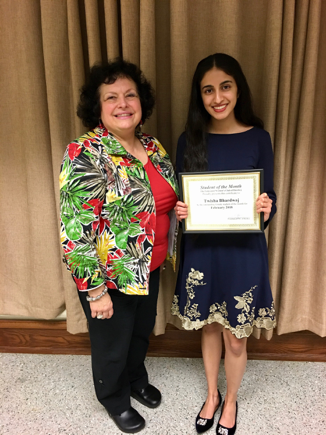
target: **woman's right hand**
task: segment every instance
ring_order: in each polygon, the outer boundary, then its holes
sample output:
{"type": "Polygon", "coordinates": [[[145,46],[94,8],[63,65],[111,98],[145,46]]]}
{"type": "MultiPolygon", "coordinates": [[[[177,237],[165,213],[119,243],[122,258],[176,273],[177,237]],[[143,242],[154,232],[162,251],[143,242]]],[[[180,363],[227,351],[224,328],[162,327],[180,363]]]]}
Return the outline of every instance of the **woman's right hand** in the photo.
{"type": "MultiPolygon", "coordinates": [[[[111,318],[114,313],[112,300],[110,296],[107,292],[106,294],[96,301],[92,302],[88,302],[90,303],[91,315],[94,319],[98,315],[102,315],[101,319],[107,319],[111,318]]],[[[89,292],[90,297],[94,297],[102,293],[104,287],[100,287],[89,292]]]]}
{"type": "Polygon", "coordinates": [[[175,211],[176,217],[179,222],[183,219],[187,218],[188,216],[188,205],[180,201],[178,201],[174,209],[175,211]]]}

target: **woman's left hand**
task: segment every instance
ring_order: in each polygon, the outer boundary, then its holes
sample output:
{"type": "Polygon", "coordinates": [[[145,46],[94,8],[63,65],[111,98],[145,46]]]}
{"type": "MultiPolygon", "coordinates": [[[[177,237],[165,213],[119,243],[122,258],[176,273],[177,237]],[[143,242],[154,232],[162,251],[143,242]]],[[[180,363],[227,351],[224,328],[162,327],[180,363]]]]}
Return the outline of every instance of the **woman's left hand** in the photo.
{"type": "Polygon", "coordinates": [[[114,313],[113,304],[110,296],[107,292],[106,294],[96,301],[90,302],[91,316],[94,318],[98,316],[99,315],[98,319],[110,319],[113,315],[114,313]]]}
{"type": "Polygon", "coordinates": [[[188,205],[180,201],[178,201],[174,209],[176,216],[177,220],[181,223],[182,219],[186,219],[188,216],[188,205]]]}
{"type": "Polygon", "coordinates": [[[268,193],[263,193],[257,198],[256,203],[256,207],[257,213],[263,212],[264,214],[264,222],[266,222],[269,218],[271,211],[272,205],[272,201],[267,194],[268,193]]]}

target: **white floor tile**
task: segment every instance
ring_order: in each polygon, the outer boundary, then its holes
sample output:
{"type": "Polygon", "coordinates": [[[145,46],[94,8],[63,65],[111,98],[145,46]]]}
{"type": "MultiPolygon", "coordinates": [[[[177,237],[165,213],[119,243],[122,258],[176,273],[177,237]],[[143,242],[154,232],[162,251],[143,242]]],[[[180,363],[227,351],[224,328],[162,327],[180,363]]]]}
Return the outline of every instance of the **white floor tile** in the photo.
{"type": "MultiPolygon", "coordinates": [[[[14,354],[0,354],[0,435],[122,435],[95,397],[92,381],[90,360],[88,356],[14,354]]],[[[239,394],[239,407],[237,435],[326,435],[326,363],[263,361],[249,361],[246,372],[239,394]]],[[[139,434],[146,435],[195,435],[194,420],[205,398],[206,388],[202,359],[160,358],[147,358],[147,366],[151,382],[161,390],[163,398],[161,406],[156,409],[145,408],[132,398],[132,405],[146,418],[146,428],[139,434]]],[[[226,387],[224,369],[221,364],[219,388],[224,397],[226,387]]],[[[215,434],[215,425],[206,435],[215,434]]]]}

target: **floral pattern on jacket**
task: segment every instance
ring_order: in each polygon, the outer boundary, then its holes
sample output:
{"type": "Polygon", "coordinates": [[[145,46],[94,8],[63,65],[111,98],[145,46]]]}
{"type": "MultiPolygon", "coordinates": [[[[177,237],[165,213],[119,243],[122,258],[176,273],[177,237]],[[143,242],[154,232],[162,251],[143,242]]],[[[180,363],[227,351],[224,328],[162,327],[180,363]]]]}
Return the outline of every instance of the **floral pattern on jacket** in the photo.
{"type": "MultiPolygon", "coordinates": [[[[71,143],[67,147],[61,167],[60,181],[61,229],[61,241],[64,252],[64,261],[71,272],[79,290],[84,291],[93,289],[106,282],[107,288],[116,289],[127,294],[147,295],[152,253],[155,238],[156,216],[155,203],[148,177],[142,163],[129,154],[115,138],[101,125],[71,143]]],[[[156,169],[169,184],[178,196],[178,187],[172,164],[167,153],[157,139],[142,133],[136,133],[156,169]]],[[[176,252],[176,239],[178,226],[172,209],[169,238],[170,244],[167,257],[175,268],[176,252]]]]}

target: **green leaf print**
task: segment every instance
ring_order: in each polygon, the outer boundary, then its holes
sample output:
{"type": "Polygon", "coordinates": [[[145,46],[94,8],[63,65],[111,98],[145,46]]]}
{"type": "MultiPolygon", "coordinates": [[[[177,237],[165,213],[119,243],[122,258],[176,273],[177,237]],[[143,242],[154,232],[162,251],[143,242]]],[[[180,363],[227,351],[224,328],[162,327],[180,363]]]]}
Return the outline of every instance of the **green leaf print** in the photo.
{"type": "Polygon", "coordinates": [[[103,282],[103,278],[100,276],[96,278],[91,280],[92,285],[95,287],[101,285],[103,282]]]}
{"type": "Polygon", "coordinates": [[[74,208],[79,211],[82,207],[83,202],[84,203],[86,198],[89,196],[89,192],[87,190],[83,190],[87,187],[82,184],[77,180],[73,181],[74,182],[69,181],[60,191],[60,201],[63,208],[67,207],[74,208]]]}
{"type": "Polygon", "coordinates": [[[127,290],[127,285],[129,284],[133,284],[135,281],[135,275],[133,271],[128,267],[128,265],[134,263],[134,259],[128,255],[126,255],[120,259],[112,260],[112,269],[113,275],[114,277],[118,276],[118,286],[127,290]]]}
{"type": "MultiPolygon", "coordinates": [[[[139,167],[135,165],[131,167],[126,167],[126,170],[128,177],[134,177],[134,178],[142,180],[149,189],[150,187],[150,185],[148,177],[146,172],[142,164],[140,163],[139,167]]],[[[142,184],[143,186],[145,185],[143,184],[142,184]]]]}
{"type": "Polygon", "coordinates": [[[115,238],[116,246],[121,249],[125,249],[127,245],[128,237],[128,226],[126,225],[118,226],[120,225],[111,225],[111,229],[114,234],[115,234],[115,238]]]}
{"type": "Polygon", "coordinates": [[[132,237],[134,237],[142,233],[142,230],[138,223],[131,223],[129,227],[129,235],[132,237]]]}
{"type": "Polygon", "coordinates": [[[138,223],[133,223],[128,226],[124,224],[120,226],[118,225],[111,225],[111,228],[112,232],[116,235],[115,239],[117,247],[121,249],[126,249],[127,245],[128,237],[134,237],[142,233],[142,229],[139,225],[138,223]]]}
{"type": "Polygon", "coordinates": [[[92,211],[83,210],[78,213],[76,217],[82,224],[87,225],[94,221],[94,215],[92,211]]]}
{"type": "Polygon", "coordinates": [[[126,269],[124,272],[119,275],[118,279],[118,283],[119,287],[125,288],[126,291],[127,289],[127,285],[135,282],[134,277],[135,279],[135,275],[130,269],[126,269]]]}
{"type": "Polygon", "coordinates": [[[78,240],[81,235],[82,237],[83,231],[82,224],[87,225],[94,221],[94,216],[92,211],[84,210],[83,209],[78,213],[75,214],[73,210],[69,207],[65,206],[66,207],[62,207],[61,216],[62,221],[66,228],[66,232],[69,239],[74,240],[78,240]]]}
{"type": "Polygon", "coordinates": [[[128,229],[126,229],[117,233],[115,238],[116,246],[121,249],[125,249],[127,247],[128,235],[128,229]]]}
{"type": "Polygon", "coordinates": [[[120,225],[112,225],[111,223],[111,228],[112,232],[116,235],[123,231],[127,231],[128,229],[128,225],[124,224],[120,225]]]}
{"type": "Polygon", "coordinates": [[[70,240],[74,241],[79,239],[83,233],[83,229],[77,217],[70,219],[65,226],[66,226],[66,232],[67,236],[70,240]]]}
{"type": "Polygon", "coordinates": [[[78,246],[71,252],[65,254],[66,257],[72,271],[74,273],[80,278],[83,278],[89,276],[93,276],[98,269],[100,272],[97,258],[89,255],[90,247],[86,245],[87,246],[78,246]]]}
{"type": "Polygon", "coordinates": [[[105,205],[103,208],[107,211],[107,219],[111,221],[111,225],[125,226],[128,222],[133,216],[138,208],[138,207],[133,205],[134,203],[132,196],[128,195],[125,199],[125,197],[120,200],[115,201],[105,205]]]}
{"type": "Polygon", "coordinates": [[[115,154],[126,155],[127,153],[124,147],[115,139],[111,136],[109,137],[102,137],[102,143],[104,144],[106,152],[110,155],[111,154],[115,154]]]}

